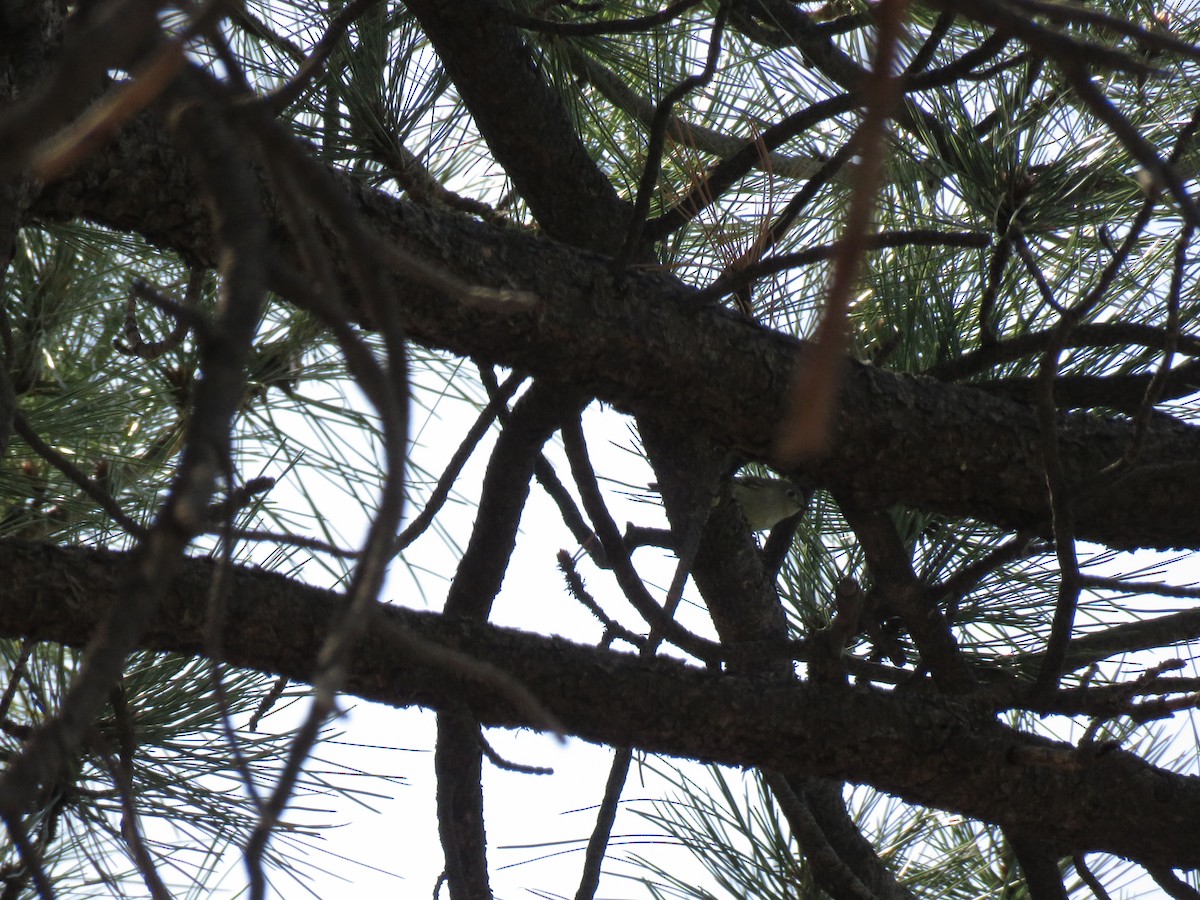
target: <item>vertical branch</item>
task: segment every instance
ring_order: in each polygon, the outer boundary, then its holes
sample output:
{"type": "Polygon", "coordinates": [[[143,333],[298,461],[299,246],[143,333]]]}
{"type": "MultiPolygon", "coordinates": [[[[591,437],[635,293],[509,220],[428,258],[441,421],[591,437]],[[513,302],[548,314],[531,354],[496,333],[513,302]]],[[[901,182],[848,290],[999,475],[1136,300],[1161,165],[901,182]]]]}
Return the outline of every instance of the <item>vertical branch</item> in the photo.
{"type": "MultiPolygon", "coordinates": [[[[487,619],[514,550],[519,521],[529,494],[531,478],[542,448],[565,416],[577,415],[586,401],[565,393],[560,385],[536,380],[515,406],[494,447],[484,477],[476,520],[467,546],[447,595],[443,613],[480,621],[487,619]]],[[[478,724],[468,711],[439,713],[434,763],[437,786],[438,827],[445,856],[447,881],[453,897],[481,898],[490,896],[484,827],[481,736],[478,724]]]]}
{"type": "Polygon", "coordinates": [[[487,618],[504,576],[514,547],[521,515],[528,497],[536,460],[543,446],[558,428],[564,417],[578,414],[585,402],[569,395],[565,403],[562,385],[536,380],[516,404],[492,452],[484,477],[476,519],[471,536],[448,592],[444,608],[447,615],[483,620],[487,618]]]}
{"type": "Polygon", "coordinates": [[[171,895],[155,869],[154,862],[142,838],[136,804],[133,764],[137,746],[134,724],[123,686],[119,684],[110,692],[118,743],[118,757],[110,771],[120,796],[122,811],[122,832],[136,866],[153,900],[169,900],[171,895]]]}
{"type": "Polygon", "coordinates": [[[11,760],[0,781],[0,813],[12,826],[37,795],[40,786],[56,780],[69,765],[120,674],[125,657],[167,593],[187,544],[205,525],[207,507],[222,460],[228,456],[232,422],[243,396],[245,362],[260,318],[265,291],[266,228],[262,216],[258,183],[225,115],[196,88],[196,79],[189,74],[176,82],[171,98],[177,105],[173,123],[176,139],[191,155],[214,220],[217,243],[222,249],[222,289],[210,339],[200,343],[202,378],[198,383],[179,469],[167,499],[143,547],[141,558],[130,576],[125,603],[114,608],[88,646],[81,669],[58,714],[36,730],[21,753],[11,760]]]}
{"type": "MultiPolygon", "coordinates": [[[[1057,687],[1071,634],[1075,611],[1080,593],[1080,575],[1075,544],[1075,528],[1071,500],[1059,450],[1057,411],[1054,401],[1054,388],[1065,329],[1056,329],[1055,339],[1043,355],[1038,374],[1037,416],[1041,434],[1042,452],[1051,512],[1055,549],[1060,571],[1060,580],[1051,632],[1033,691],[1036,696],[1047,697],[1057,687]]],[[[1063,322],[1071,321],[1070,317],[1064,317],[1063,322]]]]}
{"type": "MultiPolygon", "coordinates": [[[[11,326],[5,304],[0,302],[0,459],[4,459],[17,410],[17,397],[9,370],[13,360],[13,339],[11,326]]],[[[5,208],[11,203],[15,205],[15,196],[18,192],[17,185],[0,183],[0,297],[4,294],[5,282],[17,236],[17,210],[5,208]]]]}
{"type": "MultiPolygon", "coordinates": [[[[212,582],[209,586],[204,638],[210,661],[209,673],[214,694],[220,713],[222,731],[236,769],[254,808],[261,817],[264,807],[254,777],[238,743],[231,715],[228,695],[225,688],[223,635],[226,622],[227,599],[229,587],[229,575],[233,562],[234,535],[233,528],[236,505],[228,502],[224,507],[220,529],[219,553],[212,582]]],[[[227,497],[233,496],[233,474],[231,465],[226,472],[227,497]]]]}
{"type": "Polygon", "coordinates": [[[798,364],[790,393],[792,410],[779,429],[775,451],[784,460],[793,461],[824,451],[828,447],[829,429],[840,380],[840,367],[849,336],[849,309],[883,172],[886,141],[885,123],[899,97],[899,83],[893,71],[908,0],[881,0],[879,7],[878,41],[872,70],[864,85],[866,111],[856,139],[861,155],[855,174],[856,187],[850,199],[845,228],[840,240],[824,311],[809,351],[798,364]]]}
{"type": "Polygon", "coordinates": [[[595,822],[586,848],[583,868],[574,900],[592,900],[598,887],[603,861],[609,844],[619,802],[632,760],[632,749],[628,747],[619,747],[614,749],[614,755],[605,787],[604,795],[598,808],[595,822]]]}
{"type": "Polygon", "coordinates": [[[394,553],[395,538],[403,514],[408,420],[408,384],[407,351],[385,262],[349,201],[340,191],[327,171],[304,153],[260,110],[248,109],[242,119],[270,154],[281,182],[302,190],[337,234],[354,287],[383,337],[387,360],[381,365],[349,336],[348,321],[340,304],[328,304],[323,308],[330,318],[342,320],[334,334],[338,334],[354,377],[379,414],[384,455],[383,478],[378,505],[347,591],[349,601],[324,641],[317,662],[313,703],[294,740],[284,769],[246,846],[245,861],[250,878],[250,895],[255,900],[265,897],[266,885],[261,862],[270,834],[298,780],[301,766],[317,740],[323,723],[333,709],[336,693],[345,678],[353,650],[367,628],[375,601],[394,553]]]}
{"type": "Polygon", "coordinates": [[[983,291],[980,298],[978,314],[978,327],[981,344],[986,347],[996,342],[996,332],[993,317],[996,303],[1007,264],[1012,255],[1013,243],[1006,230],[999,235],[990,259],[983,291]]]}
{"type": "Polygon", "coordinates": [[[1039,841],[1022,835],[1017,835],[1007,829],[1003,831],[1012,849],[1025,880],[1026,887],[1032,900],[1067,900],[1068,895],[1063,883],[1056,855],[1039,841]]]}

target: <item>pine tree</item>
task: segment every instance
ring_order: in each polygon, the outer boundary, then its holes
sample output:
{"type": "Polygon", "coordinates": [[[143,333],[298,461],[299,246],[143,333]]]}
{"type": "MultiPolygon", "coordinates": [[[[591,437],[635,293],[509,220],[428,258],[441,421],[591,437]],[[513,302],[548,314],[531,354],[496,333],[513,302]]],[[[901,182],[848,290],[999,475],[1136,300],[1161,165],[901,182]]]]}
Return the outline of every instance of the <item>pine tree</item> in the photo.
{"type": "Polygon", "coordinates": [[[0,715],[3,896],[208,894],[231,856],[243,858],[252,898],[304,882],[299,849],[316,827],[288,813],[309,793],[352,792],[318,763],[341,696],[437,711],[438,821],[449,897],[491,897],[481,768],[500,764],[484,729],[533,727],[611,746],[614,758],[578,882],[555,891],[590,899],[611,852],[613,816],[635,764],[665,772],[678,794],[644,815],[707,865],[713,884],[700,888],[651,853],[627,854],[646,897],[835,897],[1198,896],[1200,806],[1192,711],[1200,695],[1188,648],[1200,635],[1188,562],[1200,542],[1197,484],[1195,249],[1200,18],[1194,6],[1111,0],[1101,7],[1030,0],[878,2],[476,0],[163,6],[138,0],[0,2],[0,246],[5,252],[0,328],[0,715]],[[527,599],[517,631],[490,623],[531,497],[553,500],[572,546],[545,530],[524,536],[561,567],[561,590],[527,599]],[[586,608],[592,622],[569,643],[546,633],[547,608],[586,608]],[[427,601],[421,612],[392,603],[396,584],[427,601]],[[457,505],[473,520],[460,539],[450,521],[457,505]],[[616,439],[630,451],[614,461],[599,448],[616,439]],[[428,440],[443,418],[461,433],[428,440]]]}

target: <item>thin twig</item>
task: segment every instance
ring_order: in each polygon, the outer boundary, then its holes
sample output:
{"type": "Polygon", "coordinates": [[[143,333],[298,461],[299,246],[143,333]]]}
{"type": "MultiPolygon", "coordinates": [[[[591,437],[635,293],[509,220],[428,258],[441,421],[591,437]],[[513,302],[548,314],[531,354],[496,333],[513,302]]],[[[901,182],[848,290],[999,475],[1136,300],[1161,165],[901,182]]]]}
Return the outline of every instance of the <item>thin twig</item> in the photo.
{"type": "MultiPolygon", "coordinates": [[[[214,574],[208,590],[204,640],[206,652],[210,661],[209,668],[210,680],[219,711],[223,735],[230,752],[234,765],[256,812],[261,816],[263,811],[263,801],[252,773],[243,753],[232,720],[231,707],[223,676],[223,637],[225,628],[229,575],[233,560],[234,539],[231,534],[235,512],[231,505],[226,507],[220,531],[220,538],[214,574]]],[[[225,473],[227,493],[232,493],[233,465],[226,459],[225,473]]]]}
{"type": "Polygon", "coordinates": [[[379,261],[389,255],[380,251],[380,239],[372,240],[347,198],[339,191],[329,174],[301,151],[274,123],[261,116],[243,114],[240,119],[253,129],[264,149],[275,149],[271,160],[321,213],[337,233],[344,258],[355,287],[383,337],[388,367],[374,366],[362,373],[364,392],[372,399],[382,427],[383,482],[363,550],[350,580],[347,605],[325,639],[318,661],[313,703],[295,737],[285,765],[247,843],[245,855],[252,900],[262,900],[267,890],[261,861],[270,834],[299,777],[301,766],[315,743],[326,718],[333,712],[336,693],[345,677],[351,652],[366,629],[372,608],[383,583],[404,506],[408,416],[407,350],[391,283],[379,261]]]}
{"type": "MultiPolygon", "coordinates": [[[[710,285],[691,295],[688,300],[695,303],[704,303],[736,291],[757,279],[793,268],[834,258],[842,250],[839,242],[776,256],[741,268],[731,267],[710,285]]],[[[990,235],[982,231],[947,233],[929,229],[913,229],[874,234],[864,238],[862,251],[868,251],[907,246],[939,246],[973,248],[987,247],[991,240],[990,235]]]]}
{"type": "Polygon", "coordinates": [[[299,65],[308,57],[301,47],[289,39],[278,34],[247,10],[244,5],[232,7],[228,11],[230,21],[238,26],[248,33],[257,37],[299,65]]]}
{"type": "Polygon", "coordinates": [[[1194,228],[1200,225],[1200,212],[1183,179],[1170,161],[1165,161],[1140,131],[1095,84],[1077,55],[1057,59],[1060,69],[1085,106],[1105,125],[1152,177],[1154,184],[1165,187],[1178,204],[1183,219],[1194,228]]]}
{"type": "Polygon", "coordinates": [[[709,83],[715,74],[720,55],[722,36],[733,0],[722,0],[717,12],[710,36],[707,60],[703,69],[699,74],[685,78],[664,96],[658,105],[650,131],[646,152],[646,158],[623,248],[613,265],[616,271],[623,271],[638,253],[652,197],[657,185],[666,135],[674,104],[692,91],[709,83]]]}
{"type": "Polygon", "coordinates": [[[955,16],[952,12],[944,11],[939,15],[926,39],[905,68],[903,76],[907,78],[919,73],[925,69],[932,60],[942,42],[947,35],[954,22],[955,16]]]}
{"type": "Polygon", "coordinates": [[[399,555],[426,530],[449,497],[457,478],[476,447],[498,416],[501,409],[516,391],[525,378],[519,373],[514,371],[498,389],[478,416],[451,457],[422,509],[396,538],[394,552],[399,555]]]}
{"type": "Polygon", "coordinates": [[[646,639],[625,628],[608,616],[587,590],[575,566],[575,562],[570,553],[561,549],[557,555],[559,568],[567,582],[568,592],[604,626],[605,638],[606,643],[614,639],[622,640],[639,649],[647,644],[646,639]]]}
{"type": "Polygon", "coordinates": [[[855,94],[844,94],[822,100],[784,118],[744,144],[741,150],[720,162],[709,171],[708,176],[668,210],[646,222],[642,234],[648,242],[657,242],[663,240],[690,222],[749,172],[762,162],[764,148],[768,154],[803,132],[827,120],[852,110],[859,100],[855,94]]]}
{"type": "Polygon", "coordinates": [[[996,337],[994,311],[1003,276],[1012,252],[1012,241],[1008,234],[1008,229],[1006,224],[994,246],[985,280],[984,289],[980,297],[977,325],[981,343],[985,348],[995,343],[996,337]]]}
{"type": "Polygon", "coordinates": [[[111,518],[131,535],[140,539],[146,536],[147,530],[124,512],[112,496],[84,473],[68,459],[44,441],[32,427],[22,413],[18,411],[14,415],[13,422],[15,431],[36,454],[56,468],[102,508],[111,518]]]}
{"type": "Polygon", "coordinates": [[[381,0],[353,0],[336,15],[310,53],[304,57],[295,74],[285,84],[256,102],[260,102],[275,115],[280,114],[299,98],[310,82],[320,74],[326,61],[350,26],[360,16],[381,0]]]}
{"type": "Polygon", "coordinates": [[[1028,242],[1019,226],[1015,222],[1010,231],[1013,245],[1027,272],[1032,276],[1045,304],[1060,314],[1065,309],[1055,298],[1042,270],[1034,257],[1028,242]]]}
{"type": "MultiPolygon", "coordinates": [[[[1060,345],[1052,342],[1043,355],[1038,377],[1040,390],[1036,408],[1052,523],[1055,551],[1059,566],[1059,584],[1053,620],[1033,692],[1034,696],[1046,698],[1057,688],[1072,633],[1075,612],[1080,593],[1080,573],[1075,544],[1075,527],[1070,492],[1059,450],[1057,411],[1054,400],[1054,386],[1059,364],[1060,345]]],[[[1064,317],[1063,322],[1070,323],[1070,317],[1064,317]]]]}
{"type": "MultiPolygon", "coordinates": [[[[1051,328],[1002,339],[989,346],[975,349],[929,368],[923,374],[945,381],[959,381],[994,367],[1036,354],[1040,355],[1055,337],[1055,330],[1051,328]]],[[[1162,350],[1166,349],[1168,336],[1163,327],[1134,323],[1096,322],[1078,324],[1063,341],[1064,348],[1096,347],[1111,347],[1118,348],[1135,345],[1162,350]]],[[[1200,336],[1179,334],[1176,340],[1176,353],[1200,358],[1200,336]]]]}
{"type": "Polygon", "coordinates": [[[650,594],[633,566],[618,529],[599,492],[594,472],[582,441],[582,434],[568,424],[563,431],[564,446],[576,485],[580,492],[584,507],[606,552],[616,579],[624,595],[652,629],[660,630],[665,639],[710,665],[717,665],[722,657],[722,648],[720,644],[700,637],[685,629],[666,614],[650,594]]]}
{"type": "Polygon", "coordinates": [[[1052,2],[1045,0],[1010,0],[1012,5],[1046,17],[1053,22],[1066,21],[1098,25],[1102,30],[1113,32],[1134,38],[1136,42],[1145,48],[1175,53],[1193,59],[1200,59],[1200,47],[1171,35],[1164,31],[1147,29],[1122,17],[1109,14],[1100,10],[1070,3],[1052,2]]]}
{"type": "Polygon", "coordinates": [[[199,299],[205,276],[203,269],[196,268],[190,271],[184,302],[180,304],[161,293],[145,281],[137,279],[131,284],[126,303],[123,332],[124,342],[119,338],[114,339],[114,346],[119,352],[147,360],[155,359],[180,345],[194,321],[204,319],[198,314],[199,299]],[[166,338],[150,342],[145,341],[140,333],[137,321],[135,300],[140,297],[149,300],[160,309],[167,309],[177,321],[166,338]]]}
{"type": "Polygon", "coordinates": [[[36,645],[34,640],[27,637],[22,640],[20,651],[11,671],[10,677],[3,694],[0,698],[0,722],[6,718],[21,681],[25,675],[28,661],[36,645]]]}
{"type": "Polygon", "coordinates": [[[1164,388],[1171,373],[1171,366],[1178,341],[1180,322],[1180,298],[1184,273],[1187,263],[1187,248],[1194,232],[1192,225],[1186,225],[1176,243],[1172,276],[1167,298],[1167,316],[1165,326],[1166,339],[1161,363],[1147,387],[1145,394],[1134,420],[1134,432],[1123,458],[1124,466],[1130,466],[1135,462],[1140,452],[1154,406],[1161,400],[1164,388]]]}
{"type": "Polygon", "coordinates": [[[1013,538],[990,551],[978,560],[965,566],[935,585],[929,587],[929,596],[934,603],[945,607],[947,620],[953,623],[957,615],[958,604],[988,576],[1004,565],[1041,550],[1032,546],[1033,536],[1030,532],[1019,532],[1013,538]]]}
{"type": "MultiPolygon", "coordinates": [[[[651,100],[633,91],[620,76],[598,62],[573,43],[568,43],[563,48],[576,75],[594,86],[613,105],[627,113],[648,130],[653,126],[656,107],[651,100]]],[[[697,151],[725,159],[741,152],[746,146],[746,140],[713,128],[701,125],[673,113],[668,124],[667,139],[697,151]]],[[[764,159],[758,160],[756,164],[768,165],[776,176],[787,179],[810,178],[821,165],[820,159],[808,156],[786,154],[770,151],[764,159]]]]}
{"type": "Polygon", "coordinates": [[[1081,40],[1067,33],[1048,28],[1023,14],[1006,0],[935,0],[930,4],[937,8],[950,10],[970,19],[988,24],[1013,35],[1034,49],[1062,64],[1085,60],[1089,66],[1148,76],[1154,73],[1154,69],[1124,52],[1096,42],[1081,40]]]}
{"type": "Polygon", "coordinates": [[[1159,596],[1194,599],[1200,599],[1200,588],[1171,585],[1155,582],[1129,581],[1119,578],[1090,575],[1081,575],[1081,586],[1085,587],[1116,591],[1131,596],[1142,594],[1154,594],[1159,596]]]}
{"type": "Polygon", "coordinates": [[[128,705],[123,684],[116,684],[111,693],[111,703],[118,742],[118,761],[114,764],[105,758],[119,795],[122,809],[121,833],[127,844],[133,861],[153,900],[170,900],[171,895],[159,875],[141,834],[137,809],[134,779],[134,759],[137,747],[137,742],[132,715],[128,705]]]}
{"type": "Polygon", "coordinates": [[[42,863],[40,853],[30,842],[23,823],[19,817],[5,812],[3,816],[10,838],[17,849],[19,857],[41,900],[55,900],[56,895],[42,863]]]}
{"type": "Polygon", "coordinates": [[[502,757],[491,745],[481,730],[478,735],[479,746],[484,756],[495,766],[503,770],[522,774],[537,775],[550,775],[554,773],[553,768],[527,765],[513,762],[502,757]]]}

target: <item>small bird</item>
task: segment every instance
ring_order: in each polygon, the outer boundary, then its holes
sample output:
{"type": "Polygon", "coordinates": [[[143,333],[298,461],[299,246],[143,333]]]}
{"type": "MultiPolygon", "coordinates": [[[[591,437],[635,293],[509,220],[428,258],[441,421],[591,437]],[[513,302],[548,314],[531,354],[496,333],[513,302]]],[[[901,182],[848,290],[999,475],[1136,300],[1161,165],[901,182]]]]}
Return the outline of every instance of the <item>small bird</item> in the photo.
{"type": "MultiPolygon", "coordinates": [[[[777,478],[747,475],[734,477],[731,481],[732,493],[752,531],[768,531],[781,521],[806,509],[810,501],[810,495],[788,480],[777,478]]],[[[645,494],[629,493],[630,498],[644,503],[650,499],[645,494]]],[[[659,489],[658,482],[650,482],[648,488],[656,493],[659,489]]]]}
{"type": "Polygon", "coordinates": [[[732,494],[739,505],[745,518],[753,531],[767,531],[783,520],[800,512],[808,506],[809,497],[791,482],[783,479],[755,476],[737,476],[732,481],[732,494]]]}

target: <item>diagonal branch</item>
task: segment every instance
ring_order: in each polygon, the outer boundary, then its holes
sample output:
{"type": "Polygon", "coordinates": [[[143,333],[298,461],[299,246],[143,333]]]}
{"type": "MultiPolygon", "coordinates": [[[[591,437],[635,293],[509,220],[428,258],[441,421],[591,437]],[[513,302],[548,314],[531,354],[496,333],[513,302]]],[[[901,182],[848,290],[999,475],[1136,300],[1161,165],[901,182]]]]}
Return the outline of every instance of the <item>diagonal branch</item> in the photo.
{"type": "Polygon", "coordinates": [[[723,33],[731,4],[730,0],[724,0],[719,7],[710,35],[708,53],[704,67],[699,73],[685,78],[672,88],[658,103],[649,131],[645,163],[639,183],[629,226],[616,266],[617,270],[625,269],[640,247],[646,216],[657,184],[662,162],[662,156],[674,105],[695,89],[706,86],[714,77],[721,50],[723,33]]]}
{"type": "Polygon", "coordinates": [[[575,245],[616,251],[620,245],[621,225],[629,220],[628,207],[589,156],[567,115],[561,99],[541,74],[528,47],[492,0],[413,0],[406,5],[419,20],[491,150],[543,227],[558,239],[575,245]]]}
{"type": "Polygon", "coordinates": [[[861,544],[873,579],[873,593],[885,612],[898,614],[903,620],[920,652],[922,665],[930,670],[939,688],[945,693],[964,693],[974,688],[975,680],[960,651],[949,621],[934,601],[932,591],[920,582],[912,566],[911,558],[891,517],[884,510],[864,510],[849,504],[838,503],[861,544]]]}
{"type": "MultiPolygon", "coordinates": [[[[744,455],[768,462],[791,373],[807,345],[716,309],[688,309],[689,288],[663,272],[636,271],[623,274],[618,291],[596,291],[610,280],[606,259],[516,230],[496,228],[453,213],[419,208],[344,180],[342,186],[374,232],[437,265],[447,267],[463,282],[525,289],[555,302],[513,312],[475,307],[399,276],[402,320],[409,335],[420,343],[570,382],[627,412],[657,417],[698,429],[711,439],[744,455]]],[[[1015,530],[1049,521],[1037,421],[1029,407],[975,390],[849,363],[844,372],[840,402],[831,431],[834,451],[827,459],[778,471],[855,494],[872,506],[898,503],[943,514],[972,516],[1015,530]]],[[[217,259],[187,166],[165,145],[154,119],[144,116],[111,147],[41,197],[34,211],[48,220],[85,215],[113,227],[132,230],[197,260],[217,259]]],[[[1200,547],[1200,505],[1192,487],[1200,453],[1200,430],[1154,421],[1148,427],[1137,465],[1078,522],[1078,537],[1119,547],[1200,547]],[[1161,481],[1164,470],[1179,477],[1161,481]]],[[[1067,481],[1082,484],[1124,453],[1133,425],[1095,415],[1058,415],[1067,481]]]]}

